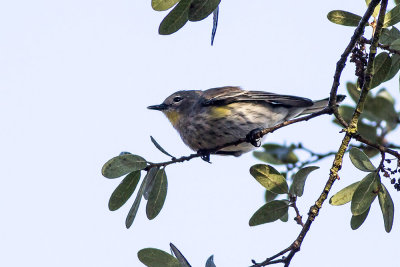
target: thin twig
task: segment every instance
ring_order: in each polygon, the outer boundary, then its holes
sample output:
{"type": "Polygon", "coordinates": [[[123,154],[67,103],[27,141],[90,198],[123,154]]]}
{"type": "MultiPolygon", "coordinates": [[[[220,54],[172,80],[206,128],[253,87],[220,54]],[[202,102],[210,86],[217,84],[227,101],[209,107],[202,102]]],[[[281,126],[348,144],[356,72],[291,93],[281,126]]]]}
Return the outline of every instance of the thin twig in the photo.
{"type": "MultiPolygon", "coordinates": [[[[393,54],[397,54],[400,55],[400,51],[392,48],[391,49],[390,45],[387,45],[379,43],[378,46],[380,48],[384,50],[386,50],[391,53],[393,54]]],[[[360,40],[361,43],[370,44],[371,44],[371,40],[368,39],[364,37],[361,37],[360,40]]]]}

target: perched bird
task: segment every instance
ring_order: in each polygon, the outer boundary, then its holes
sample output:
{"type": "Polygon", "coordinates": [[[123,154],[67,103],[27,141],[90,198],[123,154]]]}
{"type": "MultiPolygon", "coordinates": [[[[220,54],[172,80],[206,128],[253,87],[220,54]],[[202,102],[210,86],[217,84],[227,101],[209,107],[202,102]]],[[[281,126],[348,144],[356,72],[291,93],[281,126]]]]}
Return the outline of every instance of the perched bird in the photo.
{"type": "MultiPolygon", "coordinates": [[[[260,91],[248,91],[232,86],[226,86],[203,91],[199,90],[181,91],[176,92],[166,98],[162,104],[149,106],[149,109],[162,111],[167,117],[173,126],[177,130],[185,144],[195,151],[206,151],[238,140],[245,137],[253,130],[272,127],[283,122],[299,116],[316,112],[325,108],[328,104],[328,99],[313,101],[306,98],[288,95],[283,95],[260,91]]],[[[216,154],[222,154],[238,156],[253,149],[253,145],[246,142],[235,146],[231,146],[220,149],[216,154]]],[[[338,94],[337,103],[341,102],[345,96],[338,94]]]]}

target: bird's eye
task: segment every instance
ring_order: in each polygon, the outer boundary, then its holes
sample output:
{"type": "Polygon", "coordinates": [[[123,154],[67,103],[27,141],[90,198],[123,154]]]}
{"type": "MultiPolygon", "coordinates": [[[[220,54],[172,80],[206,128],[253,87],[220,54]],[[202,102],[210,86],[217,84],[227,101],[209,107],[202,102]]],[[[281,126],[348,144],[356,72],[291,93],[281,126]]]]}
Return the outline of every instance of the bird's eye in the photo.
{"type": "Polygon", "coordinates": [[[176,102],[180,102],[183,98],[179,96],[177,96],[173,98],[173,101],[176,102]]]}

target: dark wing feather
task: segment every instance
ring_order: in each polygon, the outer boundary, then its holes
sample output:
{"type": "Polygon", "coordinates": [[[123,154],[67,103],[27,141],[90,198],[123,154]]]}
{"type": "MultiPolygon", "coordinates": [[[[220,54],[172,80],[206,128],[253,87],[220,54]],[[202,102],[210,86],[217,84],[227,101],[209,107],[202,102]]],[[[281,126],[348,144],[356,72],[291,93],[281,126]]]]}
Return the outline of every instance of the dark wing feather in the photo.
{"type": "Polygon", "coordinates": [[[202,104],[203,106],[218,105],[226,105],[231,103],[242,102],[265,102],[265,103],[281,105],[292,107],[308,107],[313,105],[313,101],[309,99],[301,97],[287,95],[283,95],[260,91],[247,91],[243,90],[238,87],[232,87],[228,86],[226,87],[214,88],[204,91],[203,95],[202,104]]]}

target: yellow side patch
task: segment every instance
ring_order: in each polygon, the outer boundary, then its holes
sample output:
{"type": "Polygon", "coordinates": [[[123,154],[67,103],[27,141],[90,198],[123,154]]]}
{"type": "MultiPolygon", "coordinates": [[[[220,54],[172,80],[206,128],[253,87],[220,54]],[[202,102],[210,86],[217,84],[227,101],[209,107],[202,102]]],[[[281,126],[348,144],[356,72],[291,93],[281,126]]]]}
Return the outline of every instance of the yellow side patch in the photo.
{"type": "Polygon", "coordinates": [[[213,119],[216,119],[226,117],[230,115],[231,115],[232,111],[230,107],[233,104],[229,104],[231,105],[216,107],[211,107],[210,110],[210,114],[213,119]]]}
{"type": "Polygon", "coordinates": [[[167,117],[173,126],[174,126],[178,123],[180,116],[178,112],[174,111],[167,111],[163,113],[167,116],[167,117]]]}

